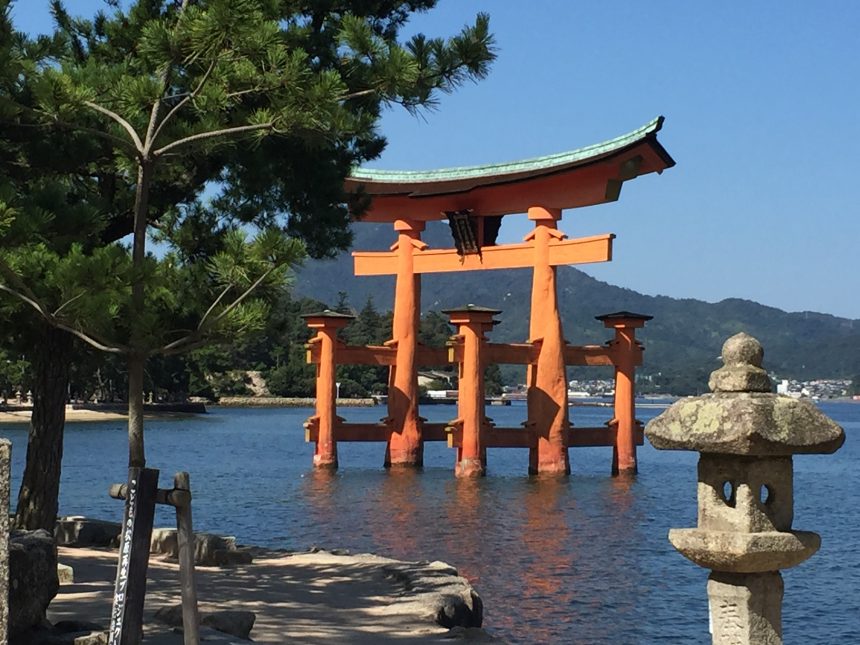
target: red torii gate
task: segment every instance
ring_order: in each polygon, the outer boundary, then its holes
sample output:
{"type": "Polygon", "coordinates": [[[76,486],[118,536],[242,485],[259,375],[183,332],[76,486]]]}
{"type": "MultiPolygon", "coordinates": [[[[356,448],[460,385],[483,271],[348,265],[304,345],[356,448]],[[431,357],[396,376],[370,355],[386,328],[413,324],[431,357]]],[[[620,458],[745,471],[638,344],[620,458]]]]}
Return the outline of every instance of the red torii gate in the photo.
{"type": "Polygon", "coordinates": [[[458,449],[457,475],[470,476],[485,472],[485,449],[489,446],[526,446],[530,448],[529,473],[569,474],[568,445],[613,445],[613,473],[636,472],[635,444],[641,444],[641,432],[633,413],[633,370],[641,361],[641,349],[634,332],[650,317],[623,312],[599,318],[617,334],[607,346],[573,347],[564,341],[557,303],[556,266],[612,260],[612,233],[570,240],[556,227],[563,210],[618,200],[623,181],[673,166],[675,162],[657,140],[663,116],[635,131],[607,142],[568,152],[521,162],[426,172],[355,171],[347,181],[348,190],[365,192],[372,200],[362,221],[392,223],[398,239],[388,252],[354,252],[356,275],[396,275],[392,338],[382,347],[348,347],[338,343],[335,332],[349,320],[330,311],[307,316],[308,325],[320,331],[309,344],[308,361],[317,364],[317,411],[306,424],[308,440],[316,442],[315,466],[337,467],[336,441],[387,440],[386,467],[415,467],[423,464],[423,441],[446,439],[458,449]],[[494,311],[471,307],[447,312],[460,330],[447,349],[421,347],[417,341],[420,318],[420,274],[503,268],[533,268],[529,343],[500,345],[488,344],[482,333],[492,326],[494,311]],[[336,363],[389,365],[388,416],[378,424],[347,424],[335,414],[334,375],[336,363]],[[566,371],[567,364],[614,365],[616,369],[615,417],[603,428],[571,429],[568,418],[566,371]],[[528,365],[528,418],[523,429],[490,428],[483,414],[482,366],[495,362],[528,365]],[[461,374],[458,419],[450,424],[427,424],[419,417],[417,366],[459,363],[461,374]],[[536,228],[519,244],[495,245],[495,237],[503,215],[526,212],[536,228]],[[457,249],[429,249],[419,237],[427,222],[449,219],[457,249]]]}

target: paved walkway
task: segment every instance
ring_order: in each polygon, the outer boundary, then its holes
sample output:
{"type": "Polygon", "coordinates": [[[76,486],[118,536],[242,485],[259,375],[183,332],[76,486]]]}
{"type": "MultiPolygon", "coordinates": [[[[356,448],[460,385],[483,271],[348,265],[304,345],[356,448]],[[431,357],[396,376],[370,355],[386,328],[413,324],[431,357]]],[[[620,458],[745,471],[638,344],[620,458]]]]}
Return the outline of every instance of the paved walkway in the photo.
{"type": "MultiPolygon", "coordinates": [[[[324,552],[293,554],[283,554],[274,552],[255,558],[254,563],[228,568],[197,568],[197,583],[201,611],[228,610],[247,610],[255,612],[257,619],[250,636],[254,642],[277,644],[288,642],[315,644],[348,643],[361,644],[453,642],[449,639],[457,632],[469,640],[488,640],[482,630],[448,630],[436,624],[433,617],[445,595],[468,595],[472,588],[449,567],[441,563],[405,563],[369,555],[341,556],[324,552]]],[[[58,560],[73,567],[75,583],[60,586],[60,592],[49,607],[48,618],[53,622],[66,619],[87,620],[108,626],[117,553],[109,550],[60,547],[58,560]]],[[[180,603],[177,564],[153,558],[149,566],[145,615],[145,639],[147,643],[181,643],[181,637],[153,619],[156,609],[180,603]]]]}

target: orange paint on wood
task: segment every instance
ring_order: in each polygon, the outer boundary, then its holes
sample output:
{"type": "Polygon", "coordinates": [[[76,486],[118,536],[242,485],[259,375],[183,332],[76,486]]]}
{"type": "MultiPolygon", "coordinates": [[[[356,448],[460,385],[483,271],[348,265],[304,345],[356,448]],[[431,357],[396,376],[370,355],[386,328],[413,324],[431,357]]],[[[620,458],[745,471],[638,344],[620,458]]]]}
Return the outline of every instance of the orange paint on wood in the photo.
{"type": "Polygon", "coordinates": [[[554,223],[560,218],[560,212],[546,208],[534,207],[529,209],[529,218],[535,220],[535,229],[529,237],[534,241],[534,265],[530,321],[530,339],[542,339],[541,350],[536,364],[529,366],[527,373],[527,384],[528,420],[536,436],[536,444],[530,448],[529,472],[533,474],[547,474],[560,475],[569,474],[570,469],[567,445],[569,422],[563,332],[557,304],[556,269],[549,264],[548,248],[552,240],[558,238],[560,234],[554,223]]]}
{"type": "Polygon", "coordinates": [[[398,240],[396,245],[397,265],[392,335],[392,339],[396,345],[395,364],[391,366],[389,375],[388,408],[392,431],[387,445],[385,467],[420,467],[423,463],[423,449],[421,433],[421,422],[418,411],[417,352],[417,338],[420,319],[420,277],[414,273],[414,250],[424,246],[420,239],[420,233],[424,227],[423,223],[399,219],[395,223],[395,228],[398,232],[398,240]]]}
{"type": "Polygon", "coordinates": [[[615,336],[610,345],[615,357],[615,366],[614,426],[617,430],[613,451],[612,475],[627,474],[635,474],[638,470],[637,456],[636,452],[638,423],[635,417],[635,367],[642,363],[642,349],[635,337],[635,329],[643,327],[647,317],[628,317],[613,315],[604,319],[604,326],[615,329],[615,336]]]}
{"type": "Polygon", "coordinates": [[[564,360],[567,365],[602,366],[609,366],[614,365],[614,354],[610,347],[602,346],[576,346],[566,345],[564,349],[564,360]]]}
{"type": "MultiPolygon", "coordinates": [[[[523,243],[483,246],[480,254],[459,255],[455,249],[414,249],[413,270],[416,274],[515,268],[531,268],[534,264],[534,244],[530,242],[523,243]]],[[[549,242],[544,253],[549,266],[603,262],[611,261],[613,233],[568,240],[554,239],[549,242]]],[[[355,275],[361,276],[397,274],[400,262],[399,246],[394,252],[353,252],[355,275]]]]}
{"type": "MultiPolygon", "coordinates": [[[[390,366],[395,364],[396,358],[396,346],[361,346],[339,345],[336,352],[336,360],[338,365],[371,365],[390,366]]],[[[417,361],[420,366],[440,366],[449,364],[447,348],[437,348],[418,345],[417,350],[417,361]]],[[[307,363],[317,364],[320,360],[320,353],[318,344],[308,343],[307,363]]]]}
{"type": "Polygon", "coordinates": [[[486,362],[483,356],[485,341],[484,332],[492,328],[494,311],[490,310],[475,310],[468,308],[461,310],[449,310],[450,322],[458,327],[457,339],[459,363],[458,418],[451,426],[456,428],[459,442],[456,459],[455,474],[459,477],[479,477],[486,473],[486,455],[482,440],[482,435],[486,424],[484,382],[483,374],[486,362]]]}
{"type": "Polygon", "coordinates": [[[336,412],[336,359],[335,354],[338,343],[337,336],[338,330],[344,327],[349,321],[349,317],[322,314],[306,316],[306,324],[311,328],[317,330],[317,335],[309,345],[319,352],[319,362],[316,369],[316,398],[315,415],[307,422],[306,427],[309,437],[312,433],[316,444],[313,459],[314,468],[336,469],[338,464],[335,429],[338,419],[336,412]]]}

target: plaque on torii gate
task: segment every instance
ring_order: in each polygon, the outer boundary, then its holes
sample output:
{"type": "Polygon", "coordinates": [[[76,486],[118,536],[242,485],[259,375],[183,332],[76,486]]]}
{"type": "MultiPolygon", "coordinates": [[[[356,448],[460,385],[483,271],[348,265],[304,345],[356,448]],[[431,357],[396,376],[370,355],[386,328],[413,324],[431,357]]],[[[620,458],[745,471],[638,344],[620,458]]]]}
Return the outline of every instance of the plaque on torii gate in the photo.
{"type": "Polygon", "coordinates": [[[616,201],[624,181],[674,166],[674,161],[656,138],[664,119],[659,117],[637,130],[610,141],[563,153],[520,162],[422,172],[356,169],[347,180],[347,190],[367,195],[371,202],[361,221],[392,223],[398,238],[388,252],[353,252],[356,275],[396,275],[391,347],[396,355],[390,368],[387,424],[391,428],[386,456],[386,466],[420,466],[423,462],[422,421],[418,412],[418,330],[420,319],[420,275],[426,273],[515,268],[533,269],[529,341],[541,347],[536,361],[528,366],[528,429],[536,438],[530,449],[530,473],[568,473],[569,467],[567,448],[569,422],[565,362],[566,346],[557,304],[556,266],[611,261],[613,234],[569,239],[556,227],[563,210],[616,201]],[[520,244],[495,244],[502,216],[526,212],[535,228],[520,244]],[[419,238],[427,222],[447,219],[450,223],[456,249],[431,249],[419,238]]]}

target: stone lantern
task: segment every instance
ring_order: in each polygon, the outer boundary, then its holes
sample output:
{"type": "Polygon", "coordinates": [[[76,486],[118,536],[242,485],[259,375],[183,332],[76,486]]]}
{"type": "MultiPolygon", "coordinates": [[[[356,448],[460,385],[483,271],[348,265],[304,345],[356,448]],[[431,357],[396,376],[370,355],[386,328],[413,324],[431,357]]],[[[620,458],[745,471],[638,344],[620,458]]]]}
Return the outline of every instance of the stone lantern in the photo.
{"type": "Polygon", "coordinates": [[[844,431],[810,402],[772,393],[771,381],[762,367],[763,349],[755,338],[741,332],[727,340],[722,349],[723,367],[712,372],[709,383],[711,394],[680,400],[646,425],[646,436],[657,449],[692,450],[700,452],[698,467],[698,528],[669,530],[669,539],[673,546],[695,564],[713,570],[707,583],[713,644],[782,644],[781,614],[783,583],[779,570],[795,566],[813,555],[821,544],[817,533],[791,530],[793,515],[793,454],[834,452],[844,443],[844,431]]]}

